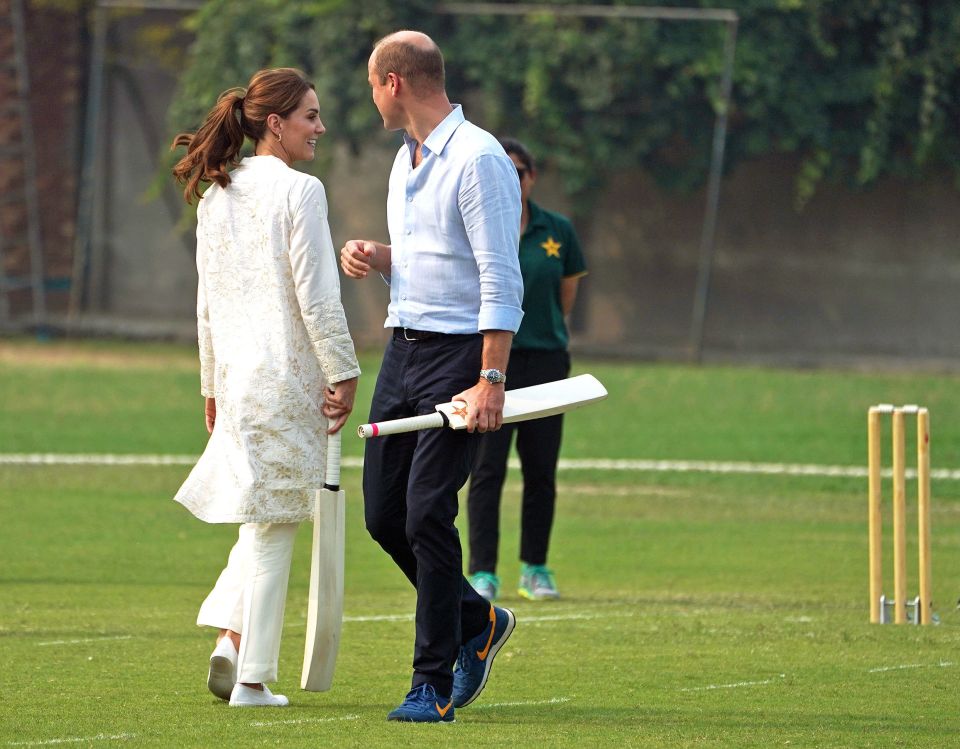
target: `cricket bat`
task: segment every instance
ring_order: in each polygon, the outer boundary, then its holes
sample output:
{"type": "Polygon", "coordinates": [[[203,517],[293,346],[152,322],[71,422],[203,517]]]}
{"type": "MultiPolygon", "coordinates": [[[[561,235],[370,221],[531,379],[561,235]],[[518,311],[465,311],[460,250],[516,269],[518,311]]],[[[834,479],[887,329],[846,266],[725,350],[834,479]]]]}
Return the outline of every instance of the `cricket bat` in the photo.
{"type": "MultiPolygon", "coordinates": [[[[534,386],[506,391],[503,413],[503,424],[545,417],[562,413],[605,399],[608,394],[604,386],[592,375],[584,374],[575,377],[534,386]]],[[[360,425],[357,432],[362,439],[446,426],[457,430],[466,428],[466,405],[460,400],[436,405],[436,413],[369,424],[360,425]]]]}
{"type": "Polygon", "coordinates": [[[325,480],[322,490],[317,491],[314,515],[306,636],[301,682],[301,689],[308,691],[328,691],[332,684],[341,632],[343,605],[344,580],[345,494],[339,487],[340,477],[341,433],[328,435],[325,480]]]}

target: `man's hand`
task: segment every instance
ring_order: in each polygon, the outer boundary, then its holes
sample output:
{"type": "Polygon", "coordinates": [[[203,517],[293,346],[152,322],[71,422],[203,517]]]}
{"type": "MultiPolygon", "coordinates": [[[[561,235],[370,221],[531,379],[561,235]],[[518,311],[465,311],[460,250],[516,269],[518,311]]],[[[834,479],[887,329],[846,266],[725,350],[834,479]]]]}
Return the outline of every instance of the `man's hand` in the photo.
{"type": "Polygon", "coordinates": [[[371,270],[387,275],[390,273],[391,250],[390,246],[368,240],[348,240],[340,252],[340,258],[341,268],[346,276],[356,279],[365,279],[371,270]]]}
{"type": "MultiPolygon", "coordinates": [[[[505,385],[501,383],[492,384],[481,378],[477,384],[450,399],[466,402],[467,406],[466,428],[470,432],[476,431],[483,432],[499,430],[502,425],[503,408],[505,399],[505,385]]],[[[511,331],[497,330],[484,330],[481,368],[506,371],[513,335],[511,331]]]]}
{"type": "Polygon", "coordinates": [[[464,401],[467,405],[466,428],[468,432],[481,432],[496,431],[501,428],[504,402],[505,385],[501,384],[491,384],[482,379],[474,386],[452,397],[451,401],[464,401]]]}
{"type": "Polygon", "coordinates": [[[356,377],[326,386],[324,402],[322,409],[324,415],[329,419],[331,423],[327,431],[328,434],[334,434],[343,427],[353,409],[358,379],[356,377]]]}
{"type": "Polygon", "coordinates": [[[206,397],[204,406],[205,422],[208,433],[212,434],[215,425],[216,417],[216,403],[215,398],[206,397]]]}

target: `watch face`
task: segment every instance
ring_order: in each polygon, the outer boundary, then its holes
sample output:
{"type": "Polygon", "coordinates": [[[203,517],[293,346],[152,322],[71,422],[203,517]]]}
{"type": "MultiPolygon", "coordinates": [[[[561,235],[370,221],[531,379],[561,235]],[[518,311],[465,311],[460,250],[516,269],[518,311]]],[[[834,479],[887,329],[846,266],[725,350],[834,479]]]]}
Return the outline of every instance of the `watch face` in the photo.
{"type": "Polygon", "coordinates": [[[481,376],[491,384],[497,384],[505,381],[505,377],[502,372],[496,369],[490,369],[481,371],[481,376]]]}

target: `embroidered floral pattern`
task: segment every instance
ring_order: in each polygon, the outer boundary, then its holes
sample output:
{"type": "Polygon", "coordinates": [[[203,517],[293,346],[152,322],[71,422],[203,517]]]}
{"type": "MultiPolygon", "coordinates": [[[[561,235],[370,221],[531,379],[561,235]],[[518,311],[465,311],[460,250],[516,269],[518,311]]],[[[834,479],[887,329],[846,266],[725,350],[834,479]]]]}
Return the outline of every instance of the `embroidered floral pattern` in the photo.
{"type": "Polygon", "coordinates": [[[294,170],[272,156],[244,158],[227,189],[212,186],[201,201],[197,234],[198,296],[198,330],[202,395],[217,398],[217,423],[203,454],[174,499],[206,522],[297,522],[311,517],[315,492],[323,483],[327,420],[321,413],[324,385],[359,375],[359,368],[341,304],[339,277],[328,222],[325,192],[319,180],[294,170]]]}

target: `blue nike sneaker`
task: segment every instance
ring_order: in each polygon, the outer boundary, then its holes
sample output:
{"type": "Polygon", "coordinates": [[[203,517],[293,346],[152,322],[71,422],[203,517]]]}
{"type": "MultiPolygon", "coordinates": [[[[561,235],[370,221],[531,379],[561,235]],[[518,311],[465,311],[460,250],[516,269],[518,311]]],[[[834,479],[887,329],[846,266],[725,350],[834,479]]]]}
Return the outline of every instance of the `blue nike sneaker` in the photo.
{"type": "Polygon", "coordinates": [[[406,696],[402,704],[388,714],[387,721],[418,722],[423,723],[438,722],[454,722],[454,707],[451,698],[444,698],[438,697],[432,685],[425,683],[412,689],[406,696]]]}
{"type": "Polygon", "coordinates": [[[514,614],[508,609],[490,606],[490,624],[479,634],[461,647],[454,672],[453,703],[455,707],[460,708],[470,704],[482,691],[487,681],[494,658],[514,630],[516,620],[514,614]]]}

